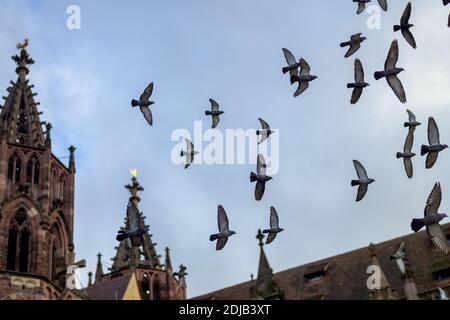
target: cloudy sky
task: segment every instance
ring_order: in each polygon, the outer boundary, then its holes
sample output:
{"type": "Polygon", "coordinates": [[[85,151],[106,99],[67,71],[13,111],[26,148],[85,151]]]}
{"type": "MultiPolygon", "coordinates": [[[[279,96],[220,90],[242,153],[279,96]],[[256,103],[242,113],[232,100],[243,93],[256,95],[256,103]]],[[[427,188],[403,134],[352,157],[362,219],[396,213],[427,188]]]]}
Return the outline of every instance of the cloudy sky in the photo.
{"type": "Polygon", "coordinates": [[[255,237],[257,229],[267,227],[270,206],[276,206],[285,231],[266,250],[271,266],[278,271],[409,233],[410,218],[422,215],[424,204],[435,181],[441,181],[444,194],[441,211],[450,212],[449,151],[443,151],[432,171],[424,169],[424,157],[414,157],[414,179],[408,180],[395,153],[402,150],[406,133],[403,123],[407,118],[406,108],[412,109],[423,124],[416,131],[414,150],[419,153],[420,145],[426,142],[426,125],[428,116],[434,116],[440,128],[442,143],[450,143],[450,40],[450,30],[446,27],[448,12],[440,0],[413,2],[412,24],[419,49],[413,50],[399,34],[392,31],[392,25],[398,22],[407,1],[390,1],[388,13],[381,12],[380,29],[367,28],[368,14],[355,15],[356,5],[350,1],[247,0],[211,1],[204,0],[132,1],[12,1],[0,0],[0,83],[5,93],[9,82],[16,77],[10,56],[16,53],[15,44],[27,36],[30,40],[29,52],[37,63],[31,68],[30,78],[41,103],[42,119],[53,123],[53,153],[61,158],[68,155],[67,148],[73,143],[77,148],[75,240],[77,258],[88,259],[88,268],[81,272],[85,284],[87,270],[95,271],[96,254],[101,251],[107,264],[114,255],[115,235],[124,218],[128,195],[123,186],[130,181],[129,167],[137,167],[144,190],[140,208],[146,215],[160,255],[166,246],[170,246],[174,265],[185,264],[188,268],[188,294],[194,296],[250,279],[250,273],[257,273],[258,249],[255,237]],[[171,150],[177,144],[170,139],[174,129],[194,130],[194,121],[202,121],[205,128],[211,123],[204,115],[210,96],[218,101],[225,112],[218,130],[258,128],[257,117],[262,117],[280,132],[280,169],[274,180],[269,182],[262,202],[255,202],[249,176],[255,165],[196,165],[187,170],[171,161],[171,150]],[[407,70],[399,75],[406,89],[408,104],[401,105],[384,80],[374,81],[373,72],[382,68],[391,42],[395,38],[399,39],[400,51],[399,65],[407,70]],[[305,58],[318,78],[302,96],[293,99],[294,88],[281,70],[285,63],[281,50],[288,47],[296,56],[305,58]],[[216,230],[216,209],[219,202],[227,209],[232,229],[237,231],[223,251],[217,253],[207,237],[216,230]],[[130,98],[136,98],[150,81],[154,81],[154,127],[148,127],[138,111],[130,109],[130,98]],[[350,92],[345,85],[353,79],[353,61],[357,56],[363,62],[369,86],[356,106],[349,105],[350,92]],[[350,187],[350,180],[355,178],[352,159],[361,160],[374,182],[362,202],[355,203],[356,189],[350,187]],[[362,32],[368,39],[354,56],[344,60],[345,50],[338,45],[356,32],[362,32]],[[77,4],[81,10],[81,30],[69,30],[66,26],[67,6],[77,4]]]}

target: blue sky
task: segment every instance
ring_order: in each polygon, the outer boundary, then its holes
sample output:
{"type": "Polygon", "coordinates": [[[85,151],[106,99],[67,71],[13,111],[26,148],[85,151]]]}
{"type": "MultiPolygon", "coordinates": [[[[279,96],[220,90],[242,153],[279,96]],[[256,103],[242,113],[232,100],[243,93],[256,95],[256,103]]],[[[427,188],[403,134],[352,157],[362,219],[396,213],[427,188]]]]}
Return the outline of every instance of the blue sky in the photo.
{"type": "Polygon", "coordinates": [[[115,234],[123,222],[128,194],[123,187],[129,180],[129,167],[139,169],[139,179],[144,188],[140,208],[146,215],[160,255],[166,246],[170,247],[174,265],[185,264],[188,268],[188,294],[194,296],[250,279],[250,273],[256,274],[259,253],[255,237],[257,229],[267,227],[270,206],[276,206],[285,231],[265,250],[273,269],[278,271],[408,233],[410,218],[421,215],[425,201],[435,181],[441,181],[444,194],[441,210],[448,213],[450,180],[446,165],[450,158],[450,151],[442,152],[433,170],[424,170],[424,159],[417,155],[413,160],[415,172],[412,181],[406,178],[401,160],[395,159],[395,153],[402,150],[406,133],[402,125],[407,118],[406,108],[412,109],[423,125],[416,130],[414,150],[418,153],[421,144],[426,142],[426,124],[428,116],[434,116],[441,130],[441,142],[450,144],[450,62],[448,58],[450,29],[446,27],[448,11],[440,1],[413,1],[412,23],[419,49],[414,51],[392,27],[399,20],[407,1],[390,1],[388,13],[381,13],[381,30],[369,30],[366,25],[368,14],[355,15],[356,5],[350,1],[205,1],[30,1],[0,1],[0,84],[6,91],[9,81],[16,77],[10,56],[15,54],[15,44],[27,36],[30,40],[29,52],[37,63],[31,68],[30,80],[34,85],[44,114],[41,119],[53,123],[53,151],[58,156],[67,156],[67,147],[73,143],[77,148],[75,240],[77,258],[88,259],[88,269],[81,271],[85,283],[87,270],[95,270],[96,254],[101,250],[107,263],[114,254],[115,234]],[[170,140],[171,133],[178,128],[193,130],[194,121],[204,120],[209,98],[217,100],[226,112],[218,128],[257,128],[260,116],[280,131],[280,171],[268,185],[264,199],[258,203],[253,198],[253,186],[247,179],[254,165],[216,166],[193,166],[187,171],[171,162],[170,153],[175,143],[170,140]],[[400,42],[399,65],[407,70],[400,75],[409,102],[403,106],[395,97],[385,81],[374,81],[373,72],[382,68],[391,42],[396,37],[400,42]],[[295,89],[281,72],[284,62],[281,47],[287,47],[298,57],[304,57],[318,77],[301,97],[292,98],[295,89]],[[227,209],[232,229],[237,231],[222,252],[216,252],[207,237],[216,230],[216,210],[219,203],[227,209]],[[153,107],[154,127],[148,127],[138,111],[130,108],[130,98],[136,98],[150,81],[154,81],[153,107]],[[349,186],[354,177],[353,158],[361,161],[375,181],[362,203],[355,203],[356,189],[349,186]],[[345,85],[353,80],[353,60],[361,58],[369,86],[356,106],[349,104],[351,91],[345,85]],[[344,60],[345,51],[338,44],[361,31],[368,39],[354,56],[344,60]],[[81,30],[68,30],[66,9],[71,3],[81,7],[81,30]]]}

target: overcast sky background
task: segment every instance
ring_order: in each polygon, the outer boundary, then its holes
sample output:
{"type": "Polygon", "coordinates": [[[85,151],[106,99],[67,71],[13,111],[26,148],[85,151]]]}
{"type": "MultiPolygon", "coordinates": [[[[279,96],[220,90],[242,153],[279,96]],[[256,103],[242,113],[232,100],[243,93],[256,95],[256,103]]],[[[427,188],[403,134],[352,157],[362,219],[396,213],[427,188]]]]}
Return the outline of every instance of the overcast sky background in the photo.
{"type": "Polygon", "coordinates": [[[30,40],[29,52],[36,62],[29,76],[44,114],[40,119],[53,123],[53,153],[60,157],[67,156],[70,144],[77,146],[75,240],[77,259],[87,258],[88,268],[81,271],[85,285],[88,270],[95,271],[96,253],[102,252],[107,263],[115,254],[115,236],[124,219],[128,193],[123,187],[130,180],[129,167],[137,167],[144,190],[140,204],[163,259],[165,246],[170,246],[173,265],[185,264],[188,268],[188,293],[191,297],[251,279],[250,273],[257,274],[258,254],[256,229],[268,227],[270,205],[277,208],[284,231],[265,251],[275,272],[409,233],[411,217],[421,217],[426,199],[434,183],[441,180],[444,195],[441,211],[450,212],[449,150],[443,151],[432,170],[425,170],[425,159],[419,155],[414,158],[414,179],[407,180],[402,161],[395,158],[395,153],[402,150],[407,131],[402,124],[407,120],[406,107],[410,108],[422,124],[415,132],[414,151],[420,155],[420,145],[427,142],[426,125],[428,116],[434,116],[440,129],[442,143],[450,143],[450,29],[446,27],[449,9],[439,0],[413,1],[412,24],[419,49],[413,50],[399,34],[392,31],[392,25],[398,23],[407,1],[389,1],[389,12],[381,14],[381,30],[369,30],[366,25],[368,14],[355,15],[357,5],[349,1],[248,0],[210,1],[205,0],[133,1],[1,1],[0,12],[0,86],[5,94],[10,80],[15,80],[14,64],[9,57],[16,53],[15,44],[27,36],[30,40]],[[280,171],[268,184],[262,202],[256,202],[253,197],[254,185],[248,181],[254,165],[193,166],[187,170],[170,162],[172,130],[179,128],[193,129],[195,120],[204,120],[204,128],[211,124],[204,115],[210,96],[218,101],[225,112],[218,128],[257,128],[260,116],[280,131],[280,171]],[[391,41],[399,39],[400,51],[399,65],[407,70],[400,74],[409,102],[405,105],[400,103],[384,80],[375,82],[372,72],[382,69],[391,41]],[[281,71],[285,63],[281,47],[287,47],[298,57],[304,57],[318,78],[302,96],[293,99],[295,88],[281,71]],[[233,230],[237,231],[223,251],[217,252],[207,237],[217,229],[216,212],[219,203],[225,207],[233,230]],[[154,81],[153,107],[154,127],[147,126],[138,109],[130,109],[130,98],[137,98],[150,81],[154,81]],[[375,181],[362,202],[355,204],[356,188],[350,188],[350,180],[356,178],[352,159],[361,161],[375,181]],[[345,85],[353,80],[354,58],[361,58],[369,86],[356,106],[349,104],[351,92],[345,85]],[[354,56],[344,60],[345,51],[338,44],[360,31],[369,38],[354,56]],[[66,9],[72,3],[81,7],[81,30],[68,30],[66,9]]]}

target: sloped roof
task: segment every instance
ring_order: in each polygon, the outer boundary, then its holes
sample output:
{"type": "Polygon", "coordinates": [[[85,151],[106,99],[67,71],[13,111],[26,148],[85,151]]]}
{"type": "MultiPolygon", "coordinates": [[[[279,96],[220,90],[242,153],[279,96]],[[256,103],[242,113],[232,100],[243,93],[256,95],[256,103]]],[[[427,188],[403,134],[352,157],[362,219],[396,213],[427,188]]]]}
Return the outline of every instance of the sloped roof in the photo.
{"type": "Polygon", "coordinates": [[[133,274],[134,273],[130,272],[111,279],[107,279],[101,282],[95,284],[85,289],[89,297],[94,300],[122,300],[133,274]]]}

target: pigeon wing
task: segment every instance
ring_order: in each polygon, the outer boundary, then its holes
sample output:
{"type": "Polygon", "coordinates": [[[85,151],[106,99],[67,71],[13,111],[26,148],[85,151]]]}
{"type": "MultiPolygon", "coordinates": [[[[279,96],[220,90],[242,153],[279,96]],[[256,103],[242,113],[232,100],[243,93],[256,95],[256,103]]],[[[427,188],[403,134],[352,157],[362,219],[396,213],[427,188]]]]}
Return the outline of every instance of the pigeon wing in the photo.
{"type": "Polygon", "coordinates": [[[269,233],[266,239],[266,244],[271,244],[269,243],[273,242],[277,235],[277,233],[272,232],[270,233],[269,233]]]}
{"type": "Polygon", "coordinates": [[[263,155],[262,154],[258,154],[257,163],[257,171],[258,175],[263,176],[267,175],[266,174],[266,167],[267,167],[265,159],[263,155]]]}
{"type": "Polygon", "coordinates": [[[212,127],[213,129],[216,128],[220,121],[220,119],[219,115],[213,115],[212,118],[212,127]]]}
{"type": "Polygon", "coordinates": [[[282,49],[287,63],[290,66],[296,64],[297,62],[294,55],[288,49],[284,48],[282,49]]]}
{"type": "Polygon", "coordinates": [[[398,60],[399,54],[398,42],[397,40],[393,40],[391,44],[390,50],[389,50],[387,58],[385,62],[385,70],[387,70],[395,68],[398,60]]]}
{"type": "Polygon", "coordinates": [[[277,229],[279,226],[279,220],[277,212],[275,208],[273,207],[271,207],[270,210],[270,228],[273,229],[277,229]]]}
{"type": "Polygon", "coordinates": [[[417,47],[415,39],[413,35],[410,30],[401,30],[402,34],[406,41],[410,44],[412,48],[416,49],[417,47]]]}
{"type": "Polygon", "coordinates": [[[401,258],[397,259],[396,258],[396,262],[402,274],[405,274],[406,269],[405,264],[403,260],[404,259],[399,259],[401,258]]]}
{"type": "Polygon", "coordinates": [[[224,248],[228,240],[228,237],[222,237],[224,238],[219,238],[217,241],[216,246],[216,250],[218,251],[224,248]]]}
{"type": "Polygon", "coordinates": [[[347,58],[354,54],[354,53],[360,49],[361,45],[358,43],[352,43],[349,48],[345,55],[345,58],[347,58]]]}
{"type": "Polygon", "coordinates": [[[381,8],[385,11],[387,11],[388,7],[387,0],[378,0],[378,2],[381,8]]]}
{"type": "Polygon", "coordinates": [[[414,114],[408,109],[407,110],[408,115],[409,119],[409,122],[416,122],[416,118],[414,114]]]}
{"type": "Polygon", "coordinates": [[[301,81],[300,80],[299,85],[297,89],[294,94],[294,97],[296,97],[300,95],[302,93],[309,87],[309,83],[307,82],[301,81]]]}
{"type": "Polygon", "coordinates": [[[187,149],[187,153],[192,153],[193,149],[194,151],[194,146],[192,142],[189,139],[185,138],[186,145],[187,149]]]}
{"type": "Polygon", "coordinates": [[[350,37],[352,41],[354,41],[360,39],[360,38],[362,34],[363,33],[358,33],[356,34],[355,34],[350,37]]]}
{"type": "Polygon", "coordinates": [[[362,64],[360,60],[359,59],[355,59],[354,66],[354,72],[355,82],[364,82],[364,72],[362,64]]]}
{"type": "Polygon", "coordinates": [[[403,158],[404,165],[406,174],[407,174],[407,177],[411,179],[413,175],[413,167],[411,158],[403,158]]]}
{"type": "Polygon", "coordinates": [[[259,180],[256,184],[255,189],[255,200],[260,201],[262,198],[264,194],[265,188],[265,183],[263,182],[259,182],[259,180]]]}
{"type": "Polygon", "coordinates": [[[152,112],[148,106],[141,106],[140,109],[144,117],[149,125],[152,126],[153,122],[152,112]]]}
{"type": "Polygon", "coordinates": [[[357,199],[356,197],[356,202],[361,201],[364,197],[368,189],[368,185],[366,184],[361,184],[358,188],[357,199]]]}
{"type": "Polygon", "coordinates": [[[139,214],[138,210],[135,205],[129,202],[127,206],[127,211],[128,229],[130,230],[134,230],[138,228],[139,228],[139,214]]]}
{"type": "Polygon", "coordinates": [[[447,238],[442,228],[438,223],[433,223],[435,224],[428,225],[427,228],[427,232],[435,246],[441,250],[441,251],[447,255],[448,255],[450,250],[447,242],[447,238]]]}
{"type": "Polygon", "coordinates": [[[352,92],[351,100],[351,104],[356,104],[359,100],[362,94],[363,90],[362,88],[354,88],[352,92]]]}
{"type": "Polygon", "coordinates": [[[365,169],[362,164],[358,161],[357,160],[353,160],[353,163],[359,179],[362,180],[368,179],[367,173],[365,169]]]}
{"type": "Polygon", "coordinates": [[[430,117],[428,123],[428,139],[430,146],[433,145],[439,145],[440,143],[440,136],[438,127],[433,117],[430,117]]]}
{"type": "Polygon", "coordinates": [[[363,2],[358,2],[358,8],[356,13],[359,14],[361,14],[365,9],[365,3],[363,2]]]}
{"type": "Polygon", "coordinates": [[[219,104],[214,100],[210,98],[209,100],[211,105],[211,111],[218,111],[219,109],[219,104]]]}
{"type": "Polygon", "coordinates": [[[439,183],[436,183],[433,188],[427,200],[425,210],[425,217],[432,215],[437,214],[441,201],[442,195],[441,188],[439,183]]]}
{"type": "Polygon", "coordinates": [[[222,205],[219,205],[218,208],[218,226],[219,232],[223,232],[229,230],[229,223],[227,215],[222,205]]]}
{"type": "Polygon", "coordinates": [[[300,75],[305,76],[310,74],[310,67],[306,60],[305,61],[302,57],[300,60],[300,75]]]}
{"type": "Polygon", "coordinates": [[[408,131],[408,134],[405,141],[404,148],[404,152],[411,152],[414,140],[414,135],[412,131],[408,131]]]}
{"type": "Polygon", "coordinates": [[[433,166],[437,160],[439,152],[429,152],[426,159],[426,169],[429,169],[433,167],[433,166]]]}
{"type": "Polygon", "coordinates": [[[400,20],[401,25],[406,25],[410,22],[409,21],[411,14],[411,2],[409,2],[404,10],[403,15],[402,13],[401,22],[400,20]]]}
{"type": "Polygon", "coordinates": [[[406,98],[406,94],[402,84],[400,80],[396,75],[392,75],[387,77],[387,81],[389,85],[395,94],[402,103],[406,103],[407,99],[406,98]]]}
{"type": "Polygon", "coordinates": [[[140,100],[143,101],[149,101],[150,96],[152,95],[153,89],[153,82],[151,82],[146,88],[140,97],[140,100]]]}
{"type": "Polygon", "coordinates": [[[270,127],[267,122],[260,118],[258,118],[259,122],[261,123],[262,129],[266,130],[270,129],[270,127]]]}

